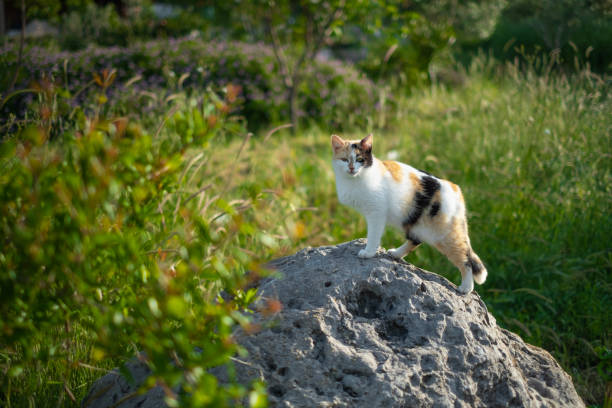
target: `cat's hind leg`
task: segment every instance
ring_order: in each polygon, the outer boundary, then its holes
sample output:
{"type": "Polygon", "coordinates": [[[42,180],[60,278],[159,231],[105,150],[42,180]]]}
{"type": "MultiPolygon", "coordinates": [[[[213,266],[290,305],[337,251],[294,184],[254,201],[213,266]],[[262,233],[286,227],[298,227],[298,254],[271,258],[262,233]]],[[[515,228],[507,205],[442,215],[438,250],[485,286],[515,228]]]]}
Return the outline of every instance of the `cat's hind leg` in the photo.
{"type": "Polygon", "coordinates": [[[462,281],[458,289],[458,291],[464,294],[468,294],[474,289],[474,281],[472,267],[469,256],[471,252],[468,239],[462,228],[456,228],[442,240],[435,244],[435,247],[442,253],[461,271],[462,281]]]}
{"type": "Polygon", "coordinates": [[[462,294],[467,294],[471,293],[474,287],[474,282],[472,270],[471,266],[465,264],[464,267],[460,268],[462,276],[462,281],[459,287],[457,288],[459,292],[464,293],[462,294]]]}
{"type": "Polygon", "coordinates": [[[388,254],[397,259],[401,259],[412,251],[418,246],[420,245],[420,241],[412,237],[408,237],[406,242],[402,245],[400,247],[388,250],[388,254]]]}

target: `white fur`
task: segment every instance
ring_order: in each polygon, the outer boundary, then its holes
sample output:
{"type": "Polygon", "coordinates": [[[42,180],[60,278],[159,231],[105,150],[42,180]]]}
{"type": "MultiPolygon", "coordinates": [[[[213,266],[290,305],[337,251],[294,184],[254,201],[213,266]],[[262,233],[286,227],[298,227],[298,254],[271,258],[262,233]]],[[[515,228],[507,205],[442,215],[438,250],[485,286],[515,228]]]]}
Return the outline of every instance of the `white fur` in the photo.
{"type": "MultiPolygon", "coordinates": [[[[340,202],[357,210],[365,217],[368,226],[367,247],[360,251],[358,256],[364,258],[372,257],[377,253],[386,224],[392,226],[405,233],[402,224],[411,208],[415,188],[410,179],[410,173],[414,173],[421,177],[425,174],[410,166],[402,163],[398,163],[401,168],[402,177],[400,182],[394,181],[391,174],[380,160],[373,158],[373,163],[371,167],[356,166],[360,163],[350,161],[355,157],[350,157],[348,162],[337,159],[332,159],[335,175],[338,198],[340,202]],[[353,171],[348,167],[353,164],[353,171]]],[[[453,190],[450,183],[444,180],[440,180],[441,206],[437,216],[439,221],[450,224],[456,216],[460,220],[465,218],[465,208],[459,192],[453,190]]],[[[450,228],[434,229],[429,227],[425,220],[427,216],[423,214],[411,230],[418,239],[431,245],[435,245],[445,237],[450,228]]],[[[469,293],[473,288],[473,279],[471,269],[464,278],[459,290],[463,293],[469,293]]],[[[398,248],[390,250],[389,254],[397,258],[405,256],[412,246],[411,242],[407,242],[398,248]]]]}
{"type": "MultiPolygon", "coordinates": [[[[410,173],[415,173],[422,176],[420,171],[406,164],[398,163],[402,171],[402,181],[398,183],[394,180],[381,161],[374,159],[372,166],[366,168],[362,167],[356,175],[351,175],[348,171],[348,163],[335,159],[333,163],[338,197],[340,202],[357,210],[367,219],[368,226],[381,224],[393,226],[403,232],[402,224],[407,215],[407,210],[413,203],[405,200],[411,200],[415,193],[413,185],[410,181],[410,173]]],[[[439,216],[449,222],[455,217],[463,217],[465,213],[465,208],[458,193],[453,190],[447,181],[439,180],[441,184],[440,193],[442,198],[439,216]]],[[[422,221],[424,216],[411,228],[421,241],[434,245],[445,236],[427,227],[422,221]]],[[[377,248],[380,243],[381,234],[374,234],[375,242],[368,242],[368,248],[377,248]],[[370,246],[376,243],[376,247],[370,246]]],[[[368,239],[371,234],[368,230],[368,239]]]]}
{"type": "Polygon", "coordinates": [[[474,281],[471,267],[467,267],[465,275],[462,279],[462,284],[458,287],[458,291],[464,294],[466,294],[470,293],[473,289],[474,285],[474,281]]]}

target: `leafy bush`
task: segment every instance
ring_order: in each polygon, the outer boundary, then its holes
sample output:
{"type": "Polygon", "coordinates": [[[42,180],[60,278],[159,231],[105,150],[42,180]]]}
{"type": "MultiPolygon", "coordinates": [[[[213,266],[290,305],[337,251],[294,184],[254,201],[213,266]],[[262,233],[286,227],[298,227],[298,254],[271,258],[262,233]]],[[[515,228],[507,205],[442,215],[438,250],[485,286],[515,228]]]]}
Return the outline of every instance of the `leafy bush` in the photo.
{"type": "MultiPolygon", "coordinates": [[[[157,94],[159,90],[197,92],[208,87],[224,86],[230,82],[242,88],[242,102],[240,113],[247,119],[250,129],[255,130],[260,127],[287,119],[288,107],[271,48],[261,44],[249,44],[237,42],[206,42],[196,39],[184,39],[156,40],[127,47],[92,48],[75,52],[53,52],[44,48],[32,47],[26,51],[17,89],[28,88],[32,79],[39,79],[45,74],[50,76],[73,96],[72,104],[76,105],[89,98],[96,90],[90,87],[92,83],[91,72],[98,72],[105,68],[116,70],[117,80],[124,88],[114,86],[109,89],[107,96],[112,100],[125,95],[128,87],[134,112],[148,105],[146,95],[157,94]],[[140,101],[140,105],[134,103],[135,98],[140,101]],[[125,87],[128,82],[133,86],[125,87]]],[[[298,92],[304,109],[301,113],[302,120],[316,122],[335,127],[366,124],[367,117],[374,109],[372,83],[351,67],[337,62],[317,59],[311,63],[306,74],[305,84],[298,92]],[[352,118],[352,122],[347,123],[346,118],[352,118]]],[[[6,118],[17,112],[21,118],[31,96],[20,95],[11,99],[0,112],[6,118]]],[[[0,73],[12,73],[15,68],[15,50],[4,48],[0,60],[0,73]]],[[[0,86],[8,87],[12,75],[3,75],[0,86]]]]}
{"type": "Polygon", "coordinates": [[[427,20],[419,14],[414,12],[409,12],[387,23],[384,28],[379,31],[373,36],[365,41],[364,45],[368,50],[368,57],[359,62],[359,66],[372,78],[391,79],[408,88],[427,81],[429,66],[435,55],[444,52],[452,33],[450,27],[438,27],[427,20]]]}
{"type": "MultiPolygon", "coordinates": [[[[254,210],[260,197],[260,187],[253,183],[245,185],[234,179],[232,161],[224,169],[205,166],[214,154],[213,144],[222,143],[228,132],[247,133],[236,118],[228,114],[236,100],[237,88],[228,85],[223,98],[209,92],[192,99],[182,94],[175,97],[172,110],[165,120],[169,127],[157,127],[154,134],[128,118],[104,115],[105,98],[97,98],[98,109],[90,116],[79,110],[76,120],[54,141],[50,141],[50,121],[61,91],[52,87],[42,91],[40,110],[48,113],[0,143],[0,245],[0,342],[1,398],[3,406],[25,405],[29,399],[40,406],[57,406],[82,397],[92,376],[83,376],[83,372],[102,369],[115,362],[122,362],[136,351],[143,351],[154,373],[145,388],[161,384],[171,406],[224,406],[237,403],[248,394],[252,406],[265,406],[265,396],[257,384],[250,390],[231,384],[220,386],[206,368],[227,363],[239,347],[231,341],[231,331],[237,323],[250,330],[245,308],[254,300],[255,290],[243,290],[246,283],[263,273],[257,260],[265,257],[273,239],[261,231],[264,226],[254,210]],[[223,300],[217,296],[222,289],[230,296],[223,300]]],[[[111,70],[97,76],[97,85],[102,96],[115,77],[111,70]]]]}
{"type": "Polygon", "coordinates": [[[485,40],[463,45],[464,50],[471,54],[476,47],[489,50],[499,59],[508,60],[521,59],[526,55],[531,55],[543,52],[547,54],[553,53],[562,63],[561,68],[577,71],[588,65],[591,70],[598,73],[610,73],[612,68],[612,50],[609,38],[612,38],[612,8],[604,2],[595,1],[589,2],[583,0],[543,1],[522,0],[510,4],[501,15],[491,36],[485,40]]]}

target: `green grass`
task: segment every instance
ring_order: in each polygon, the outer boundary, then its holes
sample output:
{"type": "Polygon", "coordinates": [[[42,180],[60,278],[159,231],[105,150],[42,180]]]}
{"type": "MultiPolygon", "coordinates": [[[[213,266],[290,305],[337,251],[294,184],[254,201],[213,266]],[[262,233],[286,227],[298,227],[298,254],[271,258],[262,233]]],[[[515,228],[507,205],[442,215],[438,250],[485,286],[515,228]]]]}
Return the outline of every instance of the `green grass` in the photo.
{"type": "MultiPolygon", "coordinates": [[[[533,77],[509,79],[499,82],[476,76],[459,92],[450,92],[436,88],[416,94],[406,102],[403,120],[411,126],[404,136],[390,142],[407,161],[462,185],[468,205],[472,244],[488,266],[489,278],[484,287],[477,289],[501,325],[519,333],[525,340],[549,350],[573,377],[579,392],[588,403],[603,403],[605,382],[596,369],[603,354],[611,349],[610,332],[612,325],[612,256],[610,240],[612,233],[612,139],[611,103],[600,95],[604,88],[593,88],[569,80],[533,77]]],[[[456,279],[457,274],[449,264],[429,248],[411,258],[416,264],[456,279]]]]}
{"type": "MultiPolygon", "coordinates": [[[[8,407],[34,407],[41,408],[46,407],[77,406],[86,395],[92,383],[98,378],[122,363],[114,359],[104,359],[100,360],[93,355],[93,341],[90,334],[82,328],[73,326],[70,344],[65,344],[65,350],[58,351],[58,353],[65,353],[65,358],[52,360],[48,363],[39,363],[25,368],[23,375],[7,377],[7,385],[3,391],[4,395],[0,394],[0,400],[8,407]],[[73,403],[65,388],[70,390],[77,403],[73,403]]],[[[0,361],[6,365],[11,359],[11,354],[1,354],[0,361]]],[[[41,339],[40,343],[47,343],[46,339],[41,339]]]]}
{"type": "MultiPolygon", "coordinates": [[[[417,90],[411,96],[400,101],[392,130],[375,132],[374,154],[384,159],[391,150],[397,152],[399,160],[461,184],[467,202],[472,245],[488,267],[489,277],[484,286],[476,288],[501,326],[518,333],[528,342],[547,349],[572,376],[579,392],[587,404],[603,405],[606,382],[609,378],[612,318],[612,254],[610,240],[612,233],[612,107],[604,85],[582,77],[560,78],[520,75],[509,68],[502,73],[491,76],[470,71],[466,84],[461,89],[449,90],[440,86],[417,90]]],[[[268,142],[254,141],[249,154],[254,158],[266,157],[244,177],[265,181],[280,200],[290,204],[279,218],[279,225],[290,238],[297,222],[304,228],[303,237],[283,240],[279,255],[292,252],[304,246],[335,243],[367,235],[365,223],[359,214],[338,203],[330,161],[329,130],[312,129],[292,138],[287,134],[275,134],[268,142]]],[[[422,246],[406,259],[418,266],[442,274],[456,283],[460,274],[443,256],[430,247],[422,246]]],[[[399,233],[387,232],[382,243],[388,249],[403,241],[399,233]]],[[[368,129],[343,136],[364,137],[368,129]]]]}
{"type": "MultiPolygon", "coordinates": [[[[435,86],[414,90],[411,95],[394,101],[394,112],[381,112],[392,126],[384,131],[374,131],[374,154],[384,160],[392,150],[405,162],[461,185],[468,206],[471,244],[490,270],[486,285],[476,288],[500,325],[518,333],[529,343],[546,348],[572,376],[578,391],[588,405],[610,406],[604,395],[610,376],[612,285],[612,211],[612,107],[605,84],[585,75],[568,78],[519,74],[510,67],[495,73],[485,66],[467,72],[464,87],[453,89],[435,86]]],[[[270,135],[255,135],[243,147],[243,139],[211,141],[206,151],[209,162],[187,188],[213,183],[213,191],[228,191],[234,199],[253,199],[252,219],[260,230],[254,232],[276,257],[291,253],[303,247],[338,243],[366,235],[366,224],[359,214],[338,203],[331,164],[330,134],[336,130],[312,127],[292,137],[286,129],[270,135]]],[[[59,382],[66,362],[43,367],[31,367],[11,382],[11,406],[73,406],[59,382]]],[[[457,283],[460,274],[441,254],[424,245],[406,259],[416,265],[438,273],[457,283]]],[[[75,335],[70,361],[80,361],[104,368],[111,368],[116,361],[97,362],[92,353],[92,345],[87,332],[75,335]]],[[[67,385],[79,401],[99,372],[81,366],[69,376],[67,385]]],[[[158,129],[161,120],[138,119],[149,132],[159,136],[158,144],[180,142],[180,129],[170,123],[158,129]]],[[[387,249],[402,243],[401,234],[388,230],[382,241],[387,249]]],[[[239,243],[244,251],[264,251],[246,241],[239,243]]],[[[342,136],[363,137],[372,129],[362,129],[342,136]]],[[[371,118],[370,123],[382,123],[381,118],[371,118]]]]}

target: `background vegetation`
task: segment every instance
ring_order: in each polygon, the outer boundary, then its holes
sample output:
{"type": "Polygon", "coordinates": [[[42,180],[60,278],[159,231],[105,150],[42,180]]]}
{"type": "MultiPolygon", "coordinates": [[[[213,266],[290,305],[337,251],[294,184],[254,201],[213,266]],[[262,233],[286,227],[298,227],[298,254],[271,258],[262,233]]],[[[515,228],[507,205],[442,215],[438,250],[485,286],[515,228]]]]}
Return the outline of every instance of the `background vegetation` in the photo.
{"type": "MultiPolygon", "coordinates": [[[[150,362],[154,375],[144,387],[163,386],[170,406],[266,406],[265,384],[255,382],[247,387],[219,383],[206,369],[239,358],[240,347],[232,342],[231,331],[237,325],[256,332],[248,317],[254,307],[273,315],[283,307],[272,299],[254,303],[252,283],[267,273],[261,266],[266,260],[294,252],[302,247],[337,243],[366,235],[365,221],[337,201],[329,149],[330,133],[358,138],[373,130],[375,155],[403,161],[460,184],[467,199],[473,245],[491,271],[486,285],[476,288],[500,324],[552,353],[570,375],[587,405],[609,407],[612,402],[611,290],[612,122],[610,118],[611,8],[606,0],[488,2],[438,0],[405,2],[325,1],[249,2],[182,1],[180,8],[133,0],[100,6],[90,1],[27,1],[24,19],[45,19],[51,29],[43,37],[20,36],[21,0],[4,0],[8,28],[18,30],[3,37],[0,60],[0,403],[4,406],[77,406],[94,379],[136,355],[150,362]]],[[[457,270],[434,250],[423,246],[407,260],[458,282],[457,270]]],[[[386,248],[395,246],[402,238],[389,230],[382,241],[386,248]]]]}

